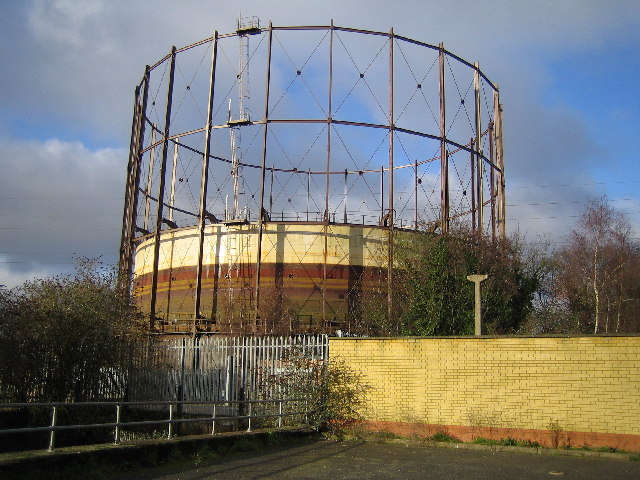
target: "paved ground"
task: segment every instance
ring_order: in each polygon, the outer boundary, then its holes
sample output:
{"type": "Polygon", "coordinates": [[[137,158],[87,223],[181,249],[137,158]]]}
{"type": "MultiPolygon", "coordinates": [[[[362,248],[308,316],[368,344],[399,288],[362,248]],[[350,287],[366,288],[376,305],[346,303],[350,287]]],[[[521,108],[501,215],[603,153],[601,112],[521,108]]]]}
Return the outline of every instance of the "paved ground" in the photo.
{"type": "Polygon", "coordinates": [[[195,462],[180,469],[140,471],[116,478],[143,480],[306,479],[332,480],[349,479],[454,479],[458,480],[541,479],[553,478],[590,480],[590,479],[640,480],[640,463],[608,459],[543,455],[532,455],[509,452],[498,452],[355,442],[317,442],[266,452],[228,457],[202,463],[196,466],[195,462]]]}

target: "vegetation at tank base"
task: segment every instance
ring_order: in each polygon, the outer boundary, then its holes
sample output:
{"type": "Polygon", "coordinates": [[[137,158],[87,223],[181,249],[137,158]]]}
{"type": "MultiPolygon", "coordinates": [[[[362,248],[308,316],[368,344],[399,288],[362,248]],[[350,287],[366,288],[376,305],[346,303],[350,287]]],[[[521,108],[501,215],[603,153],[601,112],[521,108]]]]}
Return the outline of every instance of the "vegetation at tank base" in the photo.
{"type": "Polygon", "coordinates": [[[588,204],[569,236],[553,251],[549,242],[526,242],[517,235],[504,239],[494,239],[489,235],[481,236],[474,232],[452,229],[450,233],[441,235],[426,233],[422,235],[396,233],[394,250],[396,266],[393,281],[393,319],[387,319],[386,281],[382,281],[372,298],[362,297],[362,318],[352,323],[350,334],[376,336],[433,336],[470,335],[474,333],[474,285],[466,277],[473,274],[488,274],[488,279],[482,283],[482,333],[489,335],[516,334],[530,335],[545,334],[587,334],[640,332],[640,317],[636,314],[640,307],[640,243],[622,214],[610,206],[605,197],[588,204]]]}
{"type": "MultiPolygon", "coordinates": [[[[390,318],[388,308],[387,246],[376,252],[379,267],[369,269],[367,275],[354,273],[347,294],[347,313],[340,328],[345,335],[366,336],[435,336],[470,335],[474,333],[474,284],[466,278],[473,274],[487,274],[489,278],[482,283],[482,333],[488,335],[520,334],[524,335],[636,333],[640,330],[640,239],[622,213],[611,206],[607,197],[588,202],[569,235],[556,242],[525,239],[517,234],[501,240],[453,226],[448,234],[394,232],[393,307],[390,318]]],[[[261,316],[265,323],[265,331],[286,333],[293,328],[290,305],[279,289],[264,293],[261,316]]]]}
{"type": "Polygon", "coordinates": [[[131,342],[143,334],[142,317],[130,300],[127,290],[119,287],[116,273],[95,260],[83,259],[78,261],[75,274],[29,281],[13,289],[0,289],[0,384],[9,401],[22,402],[80,401],[98,399],[103,395],[102,386],[124,384],[115,377],[123,374],[131,359],[131,342]]]}
{"type": "Polygon", "coordinates": [[[482,237],[472,232],[460,231],[451,234],[399,237],[397,252],[400,267],[397,294],[399,333],[406,335],[464,335],[473,334],[474,324],[474,285],[467,279],[467,275],[480,273],[490,275],[482,285],[483,305],[483,334],[498,334],[515,333],[533,309],[533,295],[541,286],[543,271],[540,266],[527,261],[522,243],[519,239],[493,240],[488,237],[482,237]]]}

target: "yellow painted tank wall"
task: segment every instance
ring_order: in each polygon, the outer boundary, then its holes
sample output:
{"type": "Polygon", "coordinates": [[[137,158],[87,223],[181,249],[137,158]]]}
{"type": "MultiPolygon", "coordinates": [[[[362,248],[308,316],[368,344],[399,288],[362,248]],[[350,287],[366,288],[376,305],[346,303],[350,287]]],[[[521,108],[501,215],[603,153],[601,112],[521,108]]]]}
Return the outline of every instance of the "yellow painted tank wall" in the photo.
{"type": "MultiPolygon", "coordinates": [[[[263,230],[262,263],[275,263],[279,262],[317,264],[323,263],[324,237],[324,226],[315,224],[282,224],[266,223],[263,230]]],[[[355,265],[367,267],[386,267],[388,230],[382,228],[341,225],[328,225],[327,230],[327,264],[355,265]]],[[[254,223],[249,225],[210,225],[206,227],[203,263],[210,265],[217,263],[227,264],[239,261],[255,263],[257,258],[258,228],[254,223]]],[[[159,270],[171,268],[196,266],[198,254],[198,233],[196,228],[188,228],[168,232],[161,235],[159,270]]],[[[153,272],[153,238],[141,243],[136,250],[134,275],[139,276],[153,272]]]]}
{"type": "MultiPolygon", "coordinates": [[[[317,331],[321,328],[318,322],[319,316],[334,323],[355,315],[362,310],[362,297],[369,294],[381,296],[381,285],[386,286],[386,271],[388,264],[388,230],[382,227],[269,222],[264,224],[261,259],[260,294],[267,304],[280,294],[285,301],[287,311],[308,326],[294,331],[317,331]],[[324,282],[326,241],[326,285],[324,282]]],[[[210,318],[221,316],[229,317],[229,309],[242,310],[240,316],[247,317],[253,308],[258,240],[258,228],[256,224],[234,225],[215,224],[205,227],[202,281],[203,295],[203,316],[210,318]]],[[[183,228],[162,233],[160,241],[156,313],[161,319],[193,319],[198,251],[198,228],[183,228]]],[[[134,293],[143,309],[149,311],[152,283],[154,239],[150,237],[136,248],[134,275],[134,293]]]]}

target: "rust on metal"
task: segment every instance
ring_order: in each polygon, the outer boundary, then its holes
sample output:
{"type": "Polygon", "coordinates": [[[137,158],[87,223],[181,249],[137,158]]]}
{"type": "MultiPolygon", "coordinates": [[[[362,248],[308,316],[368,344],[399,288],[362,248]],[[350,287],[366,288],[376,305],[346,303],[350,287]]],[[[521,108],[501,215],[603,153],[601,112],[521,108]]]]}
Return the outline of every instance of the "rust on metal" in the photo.
{"type": "Polygon", "coordinates": [[[147,68],[135,91],[129,155],[126,177],[120,255],[121,277],[131,282],[131,293],[149,315],[150,330],[166,332],[215,333],[361,332],[365,316],[382,316],[392,334],[398,241],[412,235],[445,234],[457,224],[497,238],[505,236],[505,187],[502,108],[497,87],[478,66],[446,50],[443,43],[434,45],[397,34],[333,25],[263,27],[255,20],[239,23],[235,32],[218,34],[178,49],[174,46],[169,54],[147,68]],[[216,61],[221,48],[227,56],[241,40],[240,63],[216,61]],[[240,100],[241,115],[233,119],[227,106],[232,96],[240,100]],[[173,165],[167,168],[168,149],[173,151],[173,165]],[[473,94],[460,88],[473,82],[473,94]],[[264,112],[252,120],[250,110],[264,112]]]}

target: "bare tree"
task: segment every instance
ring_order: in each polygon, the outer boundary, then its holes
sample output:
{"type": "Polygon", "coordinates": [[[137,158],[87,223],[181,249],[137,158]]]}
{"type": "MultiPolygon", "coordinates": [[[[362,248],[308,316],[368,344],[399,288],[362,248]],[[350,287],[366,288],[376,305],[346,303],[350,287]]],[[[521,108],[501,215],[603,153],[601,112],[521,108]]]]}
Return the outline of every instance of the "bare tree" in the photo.
{"type": "Polygon", "coordinates": [[[633,240],[631,227],[620,212],[611,207],[605,197],[589,204],[580,218],[569,238],[568,244],[557,252],[557,263],[558,273],[556,277],[555,294],[563,301],[568,313],[569,320],[575,323],[575,330],[582,332],[602,333],[630,331],[636,331],[639,325],[637,311],[640,299],[640,250],[638,244],[633,240]]]}

